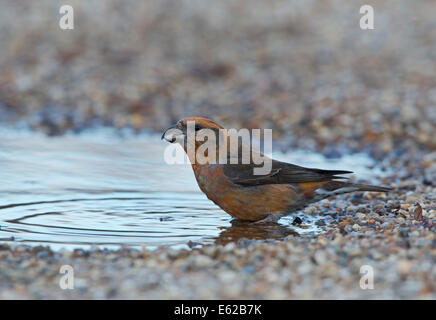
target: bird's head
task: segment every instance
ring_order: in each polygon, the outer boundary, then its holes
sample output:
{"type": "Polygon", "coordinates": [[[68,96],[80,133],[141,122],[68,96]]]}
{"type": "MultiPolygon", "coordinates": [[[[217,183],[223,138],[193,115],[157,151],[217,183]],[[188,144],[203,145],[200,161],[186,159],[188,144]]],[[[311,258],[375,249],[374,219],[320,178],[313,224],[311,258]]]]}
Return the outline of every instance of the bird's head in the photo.
{"type": "Polygon", "coordinates": [[[174,125],[166,129],[163,133],[161,139],[171,143],[179,143],[188,153],[188,146],[191,145],[194,152],[206,141],[212,136],[214,136],[217,150],[218,150],[220,135],[224,133],[219,129],[225,129],[215,122],[209,119],[200,117],[188,117],[180,120],[174,125]]]}
{"type": "Polygon", "coordinates": [[[166,129],[163,133],[161,139],[165,140],[171,143],[176,143],[174,142],[182,143],[183,141],[182,139],[178,139],[183,137],[185,140],[188,133],[190,128],[194,133],[198,133],[201,129],[209,129],[215,132],[219,132],[219,129],[223,129],[223,127],[213,121],[212,120],[200,117],[188,117],[180,120],[174,125],[166,129]]]}

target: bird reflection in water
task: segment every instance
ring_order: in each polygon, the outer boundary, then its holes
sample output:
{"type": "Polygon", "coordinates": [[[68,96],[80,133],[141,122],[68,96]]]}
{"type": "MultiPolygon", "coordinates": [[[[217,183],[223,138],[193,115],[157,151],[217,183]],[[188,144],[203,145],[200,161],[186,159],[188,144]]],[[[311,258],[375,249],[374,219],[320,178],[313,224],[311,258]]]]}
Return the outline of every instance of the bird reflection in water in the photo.
{"type": "Polygon", "coordinates": [[[220,245],[224,245],[230,242],[236,242],[243,239],[248,240],[279,240],[284,238],[289,235],[298,236],[298,233],[292,229],[283,225],[274,222],[263,224],[257,224],[245,221],[235,219],[231,221],[232,226],[228,227],[220,227],[221,231],[218,237],[215,241],[215,243],[220,245]]]}

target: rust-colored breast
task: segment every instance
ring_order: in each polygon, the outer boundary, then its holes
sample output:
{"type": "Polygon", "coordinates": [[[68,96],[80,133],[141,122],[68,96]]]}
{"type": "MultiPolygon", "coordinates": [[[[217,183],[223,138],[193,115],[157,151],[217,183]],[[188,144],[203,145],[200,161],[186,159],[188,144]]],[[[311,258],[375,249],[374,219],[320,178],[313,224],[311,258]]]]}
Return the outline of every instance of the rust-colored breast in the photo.
{"type": "Polygon", "coordinates": [[[234,184],[224,175],[222,166],[218,165],[209,165],[199,166],[193,165],[194,172],[196,176],[200,189],[205,193],[207,197],[229,214],[236,218],[252,221],[261,220],[271,214],[282,213],[289,211],[298,204],[299,197],[294,187],[286,184],[275,184],[245,187],[234,184]]]}

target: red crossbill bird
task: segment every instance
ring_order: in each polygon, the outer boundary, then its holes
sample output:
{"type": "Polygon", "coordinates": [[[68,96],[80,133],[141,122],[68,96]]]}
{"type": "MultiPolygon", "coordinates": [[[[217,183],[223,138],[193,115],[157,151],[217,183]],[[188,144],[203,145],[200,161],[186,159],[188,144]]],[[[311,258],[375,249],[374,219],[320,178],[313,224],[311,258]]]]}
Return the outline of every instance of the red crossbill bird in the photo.
{"type": "MultiPolygon", "coordinates": [[[[199,117],[192,117],[179,120],[176,124],[164,131],[162,138],[171,143],[179,143],[188,154],[199,188],[208,198],[226,212],[237,219],[255,222],[268,222],[276,221],[282,217],[302,209],[312,203],[319,201],[328,197],[350,192],[361,191],[388,192],[391,188],[346,182],[347,178],[340,176],[353,172],[342,170],[326,170],[299,166],[271,159],[259,152],[264,159],[270,161],[270,171],[265,174],[255,174],[254,169],[259,167],[259,163],[255,163],[252,156],[244,162],[237,159],[237,163],[232,162],[228,146],[231,136],[223,127],[211,120],[199,117]],[[189,139],[189,127],[195,136],[205,129],[215,134],[216,150],[202,148],[202,139],[189,139]],[[208,158],[215,161],[196,161],[200,150],[208,157],[214,151],[218,155],[208,158]],[[224,148],[220,146],[219,141],[225,141],[224,148]],[[217,159],[228,159],[227,163],[223,163],[217,159]]],[[[254,154],[258,151],[248,150],[254,154]]],[[[242,146],[238,145],[238,153],[242,146]]]]}

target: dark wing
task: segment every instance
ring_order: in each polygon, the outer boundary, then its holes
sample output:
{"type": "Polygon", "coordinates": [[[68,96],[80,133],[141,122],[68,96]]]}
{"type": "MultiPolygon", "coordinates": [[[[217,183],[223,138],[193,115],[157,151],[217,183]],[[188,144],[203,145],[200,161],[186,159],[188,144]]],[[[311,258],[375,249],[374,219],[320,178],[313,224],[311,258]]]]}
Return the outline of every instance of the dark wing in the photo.
{"type": "Polygon", "coordinates": [[[307,168],[283,162],[272,160],[272,169],[270,173],[265,175],[254,175],[254,167],[261,167],[261,165],[247,164],[231,164],[223,165],[224,175],[234,183],[243,186],[252,186],[268,184],[286,184],[308,182],[315,182],[328,181],[334,179],[347,179],[336,175],[353,173],[351,171],[337,170],[326,170],[311,168],[307,168]]]}

